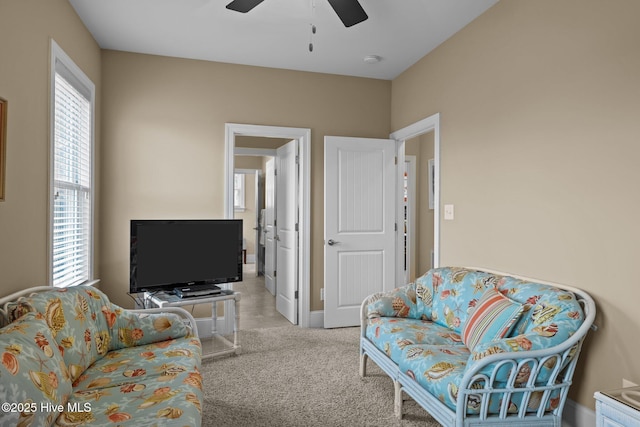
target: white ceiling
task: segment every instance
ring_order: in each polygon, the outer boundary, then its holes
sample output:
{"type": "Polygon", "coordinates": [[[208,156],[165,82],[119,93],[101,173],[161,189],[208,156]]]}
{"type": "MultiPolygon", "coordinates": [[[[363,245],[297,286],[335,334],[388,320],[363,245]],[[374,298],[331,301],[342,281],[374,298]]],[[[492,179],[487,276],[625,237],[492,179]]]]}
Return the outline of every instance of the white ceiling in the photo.
{"type": "Polygon", "coordinates": [[[251,11],[245,14],[228,10],[224,7],[232,0],[69,0],[101,48],[184,58],[383,79],[392,80],[499,0],[359,0],[370,19],[346,29],[326,0],[266,0],[251,11]],[[377,64],[364,63],[366,55],[378,55],[383,59],[377,64]],[[317,33],[311,37],[311,23],[317,27],[317,33]],[[313,53],[307,49],[311,40],[314,46],[313,53]]]}

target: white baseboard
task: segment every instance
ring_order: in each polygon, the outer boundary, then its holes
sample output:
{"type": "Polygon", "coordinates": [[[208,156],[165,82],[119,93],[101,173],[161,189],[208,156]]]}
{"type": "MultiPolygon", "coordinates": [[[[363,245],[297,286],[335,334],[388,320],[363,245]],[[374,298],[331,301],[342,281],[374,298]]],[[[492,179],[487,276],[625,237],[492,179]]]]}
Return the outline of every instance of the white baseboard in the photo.
{"type": "Polygon", "coordinates": [[[323,328],[324,326],[324,311],[322,310],[317,310],[315,311],[311,311],[309,314],[309,327],[312,328],[323,328]]]}
{"type": "Polygon", "coordinates": [[[567,399],[563,413],[563,427],[592,427],[596,425],[596,415],[594,410],[577,403],[569,399],[567,399]]]}

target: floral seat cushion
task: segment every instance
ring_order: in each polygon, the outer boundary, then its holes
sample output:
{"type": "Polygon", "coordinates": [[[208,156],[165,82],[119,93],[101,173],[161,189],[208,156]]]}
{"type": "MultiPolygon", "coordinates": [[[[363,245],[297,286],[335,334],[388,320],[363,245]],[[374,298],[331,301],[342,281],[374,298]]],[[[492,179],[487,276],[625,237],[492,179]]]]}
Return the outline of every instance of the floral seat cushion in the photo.
{"type": "Polygon", "coordinates": [[[169,381],[178,374],[184,372],[198,371],[200,367],[199,361],[201,352],[200,341],[187,337],[139,346],[131,347],[109,352],[106,356],[93,364],[78,378],[72,383],[75,391],[81,390],[88,391],[103,387],[112,387],[147,381],[159,377],[161,381],[169,381]]]}
{"type": "Polygon", "coordinates": [[[426,344],[452,346],[463,346],[460,335],[442,326],[430,321],[406,318],[376,317],[368,320],[367,337],[376,347],[387,354],[394,362],[399,363],[404,358],[404,354],[406,347],[417,344],[426,344]]]}
{"type": "Polygon", "coordinates": [[[69,404],[74,408],[90,407],[90,412],[79,410],[66,412],[61,415],[58,425],[72,424],[81,421],[93,426],[111,426],[131,420],[136,425],[171,426],[199,426],[201,417],[202,391],[202,379],[197,365],[200,358],[190,357],[195,353],[201,353],[199,341],[191,338],[180,338],[171,340],[113,351],[90,367],[74,384],[74,391],[69,404]],[[138,363],[143,358],[144,363],[138,363]]]}
{"type": "MultiPolygon", "coordinates": [[[[468,349],[462,346],[420,345],[406,347],[405,352],[406,357],[399,363],[399,370],[410,377],[431,394],[436,397],[454,411],[457,405],[458,387],[465,373],[470,354],[468,349]]],[[[470,395],[467,401],[467,414],[479,414],[482,396],[478,395],[470,395]]],[[[518,411],[525,393],[513,393],[508,404],[508,413],[514,413],[518,411]]],[[[503,393],[497,393],[489,396],[489,413],[499,413],[503,393]]],[[[542,392],[531,394],[527,403],[527,412],[538,411],[542,392]]],[[[559,403],[559,390],[553,390],[548,410],[554,409],[559,403]]],[[[504,386],[503,382],[493,383],[493,389],[498,389],[504,386]]],[[[476,384],[480,389],[484,384],[480,382],[476,384]]]]}
{"type": "Polygon", "coordinates": [[[464,374],[469,356],[469,350],[463,346],[429,345],[413,345],[406,348],[405,357],[399,362],[399,369],[417,382],[431,394],[451,408],[455,410],[457,390],[454,384],[459,384],[460,380],[464,374]]]}

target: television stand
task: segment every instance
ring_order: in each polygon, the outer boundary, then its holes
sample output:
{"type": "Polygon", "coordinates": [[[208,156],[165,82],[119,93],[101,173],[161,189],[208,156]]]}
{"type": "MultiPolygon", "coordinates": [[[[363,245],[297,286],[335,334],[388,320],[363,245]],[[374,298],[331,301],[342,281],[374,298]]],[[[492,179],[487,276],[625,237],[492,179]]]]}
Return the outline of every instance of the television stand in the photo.
{"type": "MultiPolygon", "coordinates": [[[[147,307],[149,303],[159,308],[166,307],[176,307],[189,305],[206,304],[210,303],[212,306],[212,327],[211,334],[213,340],[220,340],[225,347],[220,350],[214,350],[208,353],[203,352],[202,359],[209,358],[216,356],[234,353],[238,356],[241,352],[241,348],[238,337],[239,325],[239,303],[241,296],[240,292],[229,290],[221,290],[221,294],[187,298],[181,298],[173,294],[162,292],[151,293],[146,291],[144,294],[144,306],[147,307]],[[233,335],[233,342],[218,333],[217,328],[217,302],[234,300],[233,311],[234,316],[233,335]]],[[[225,316],[231,314],[226,312],[225,316]]]]}

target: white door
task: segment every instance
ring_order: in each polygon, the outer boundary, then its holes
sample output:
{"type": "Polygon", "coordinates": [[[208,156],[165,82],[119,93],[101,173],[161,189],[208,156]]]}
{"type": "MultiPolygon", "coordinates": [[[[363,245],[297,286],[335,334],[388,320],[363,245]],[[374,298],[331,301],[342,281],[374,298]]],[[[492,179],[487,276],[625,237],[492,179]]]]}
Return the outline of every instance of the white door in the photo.
{"type": "Polygon", "coordinates": [[[297,198],[298,171],[296,158],[297,154],[297,140],[293,140],[277,149],[276,186],[276,250],[276,309],[292,323],[297,324],[298,307],[297,294],[298,290],[297,283],[297,255],[298,233],[296,229],[297,219],[297,198]]]}
{"type": "Polygon", "coordinates": [[[276,252],[275,229],[274,225],[275,221],[275,159],[271,158],[266,163],[265,186],[265,206],[264,219],[263,240],[265,247],[265,287],[272,295],[276,296],[276,279],[274,275],[276,268],[276,252]]]}
{"type": "Polygon", "coordinates": [[[264,179],[260,170],[256,170],[255,175],[255,186],[256,190],[255,195],[255,228],[254,226],[255,234],[255,246],[254,250],[255,254],[255,263],[256,267],[255,269],[256,277],[264,273],[264,255],[262,249],[263,244],[262,237],[261,214],[263,203],[263,196],[264,192],[263,188],[264,184],[264,179]]]}
{"type": "Polygon", "coordinates": [[[326,136],[325,141],[325,274],[324,328],[355,326],[360,324],[360,306],[365,297],[373,293],[393,289],[395,285],[396,197],[396,146],[393,140],[336,137],[326,136]]]}

